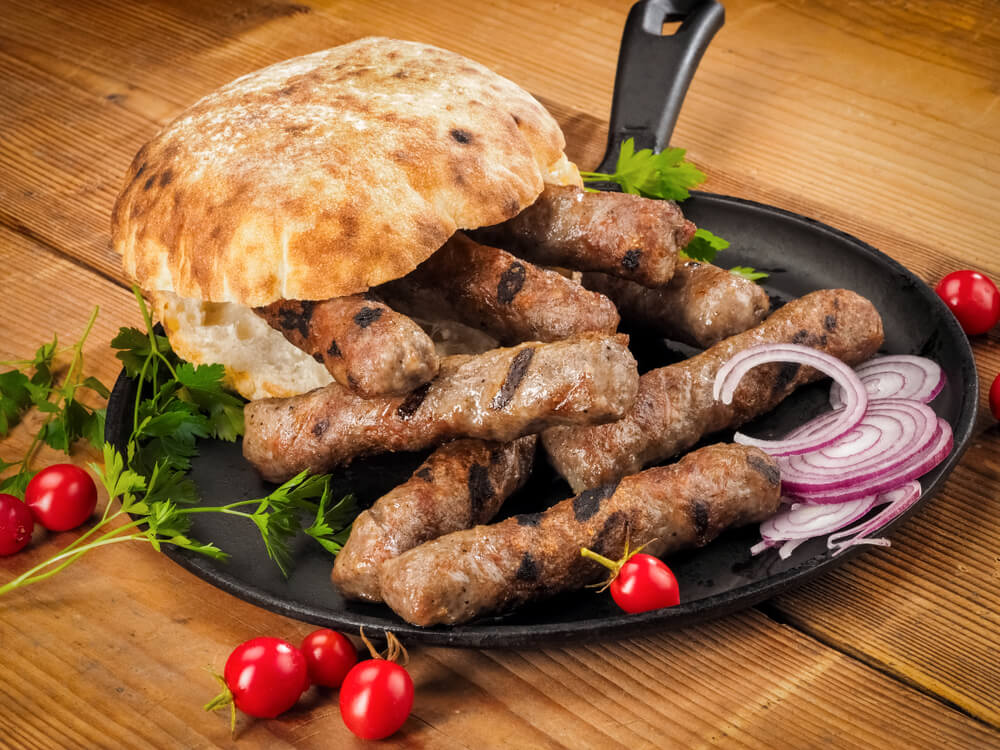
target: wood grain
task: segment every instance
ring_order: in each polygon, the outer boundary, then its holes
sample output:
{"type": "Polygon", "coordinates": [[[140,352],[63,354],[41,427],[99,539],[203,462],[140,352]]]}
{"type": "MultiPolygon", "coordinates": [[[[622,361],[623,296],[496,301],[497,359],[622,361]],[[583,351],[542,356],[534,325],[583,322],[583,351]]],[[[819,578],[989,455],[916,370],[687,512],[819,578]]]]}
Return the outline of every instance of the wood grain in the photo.
{"type": "MultiPolygon", "coordinates": [[[[831,574],[765,606],[705,626],[640,639],[535,651],[413,650],[412,671],[419,690],[414,715],[387,747],[1000,747],[1000,627],[999,432],[983,397],[977,438],[940,495],[894,536],[892,549],[867,552],[831,574]]],[[[273,2],[262,0],[125,4],[118,0],[4,1],[0,37],[0,246],[5,295],[0,295],[0,359],[25,356],[55,331],[64,343],[74,340],[96,302],[103,310],[86,350],[88,369],[110,383],[119,368],[106,344],[119,325],[138,325],[138,312],[108,244],[108,214],[122,176],[137,147],[185,107],[218,85],[267,63],[371,34],[421,39],[477,58],[535,93],[563,124],[571,157],[588,167],[602,157],[619,37],[629,1],[584,0],[570,7],[559,3],[273,2]]],[[[1000,278],[1000,215],[1000,63],[995,5],[971,0],[861,3],[729,0],[726,25],[702,61],[673,138],[710,176],[706,189],[752,198],[819,218],[869,241],[932,282],[955,267],[978,267],[1000,278]]],[[[297,640],[311,628],[258,609],[214,590],[147,547],[129,544],[98,550],[49,583],[0,600],[0,743],[20,747],[234,747],[225,719],[200,711],[216,686],[203,667],[219,668],[234,644],[263,633],[297,640]]],[[[360,746],[339,721],[335,693],[311,691],[304,704],[278,721],[240,721],[239,747],[360,746]]],[[[45,558],[73,536],[46,538],[18,557],[0,559],[3,580],[45,558]]],[[[1000,369],[1000,333],[994,331],[973,343],[984,384],[1000,369]]],[[[36,415],[0,444],[0,458],[22,452],[36,415]]]]}

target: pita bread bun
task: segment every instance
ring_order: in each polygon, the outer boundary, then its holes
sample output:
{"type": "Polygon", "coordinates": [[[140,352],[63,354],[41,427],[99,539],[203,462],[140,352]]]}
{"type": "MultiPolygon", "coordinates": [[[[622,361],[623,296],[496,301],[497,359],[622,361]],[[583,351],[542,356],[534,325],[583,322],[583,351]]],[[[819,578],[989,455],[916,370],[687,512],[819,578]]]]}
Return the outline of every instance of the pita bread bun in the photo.
{"type": "Polygon", "coordinates": [[[575,169],[563,156],[564,137],[551,115],[522,88],[460,55],[423,44],[379,38],[365,38],[342,46],[284,61],[238,79],[200,100],[146,144],[135,157],[112,215],[112,240],[128,274],[145,290],[205,301],[261,306],[283,298],[316,300],[356,293],[407,274],[440,247],[457,229],[491,225],[511,217],[536,199],[547,176],[557,182],[574,181],[575,169]]]}

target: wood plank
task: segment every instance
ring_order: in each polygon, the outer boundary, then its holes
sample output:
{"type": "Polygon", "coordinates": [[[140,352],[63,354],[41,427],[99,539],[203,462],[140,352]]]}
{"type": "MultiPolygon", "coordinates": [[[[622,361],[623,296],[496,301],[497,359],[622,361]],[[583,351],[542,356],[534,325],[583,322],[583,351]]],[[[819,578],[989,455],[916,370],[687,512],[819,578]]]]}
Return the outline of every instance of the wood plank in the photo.
{"type": "MultiPolygon", "coordinates": [[[[588,3],[570,18],[553,19],[529,2],[501,4],[487,16],[462,6],[348,2],[316,4],[309,13],[252,5],[244,13],[213,11],[192,5],[150,9],[120,18],[113,1],[54,4],[40,15],[32,4],[14,4],[3,33],[4,77],[27,84],[0,99],[18,150],[0,161],[7,168],[0,185],[13,199],[7,212],[45,238],[110,274],[117,273],[116,260],[106,252],[106,215],[131,155],[163,122],[215,86],[265,63],[370,33],[390,33],[446,45],[484,61],[556,106],[560,119],[575,137],[569,153],[586,165],[598,160],[607,113],[624,3],[588,3]],[[64,50],[47,58],[38,41],[53,32],[67,39],[64,50]],[[81,185],[80,164],[101,175],[81,185]],[[72,202],[52,214],[52,200],[72,202]],[[79,230],[71,237],[64,228],[68,218],[79,230]]],[[[982,55],[971,55],[959,69],[942,65],[911,32],[860,38],[826,7],[783,2],[761,11],[751,3],[728,3],[728,24],[706,56],[688,98],[675,138],[710,175],[706,188],[773,203],[827,221],[877,245],[932,282],[956,265],[971,265],[1000,276],[1000,258],[982,238],[996,235],[1000,222],[992,208],[1000,190],[1000,111],[987,83],[992,70],[982,55]]],[[[879,6],[888,28],[910,29],[915,21],[905,6],[879,6]]],[[[955,24],[988,26],[988,9],[969,6],[955,24]]]]}

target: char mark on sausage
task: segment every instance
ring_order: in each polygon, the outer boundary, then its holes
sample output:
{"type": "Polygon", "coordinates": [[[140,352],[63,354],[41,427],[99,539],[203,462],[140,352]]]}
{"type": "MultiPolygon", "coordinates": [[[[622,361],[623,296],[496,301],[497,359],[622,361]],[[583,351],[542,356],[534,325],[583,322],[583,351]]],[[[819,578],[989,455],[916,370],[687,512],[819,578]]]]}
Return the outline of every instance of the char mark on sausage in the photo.
{"type": "Polygon", "coordinates": [[[336,558],[332,576],[333,582],[345,597],[376,602],[381,600],[379,572],[384,562],[420,544],[443,535],[491,521],[508,497],[523,485],[530,473],[537,436],[530,435],[508,443],[496,443],[477,440],[458,440],[446,444],[432,453],[410,479],[381,498],[355,519],[349,539],[336,558]]]}
{"type": "Polygon", "coordinates": [[[460,436],[507,442],[554,425],[596,424],[620,418],[631,405],[638,387],[637,366],[627,346],[627,336],[584,334],[564,341],[547,344],[533,343],[472,356],[460,355],[443,359],[439,375],[421,390],[402,397],[360,398],[336,384],[288,399],[264,399],[247,405],[243,453],[268,481],[283,481],[305,469],[321,473],[358,457],[382,452],[420,450],[460,436]],[[321,422],[327,426],[320,432],[314,427],[321,422]]]}
{"type": "Polygon", "coordinates": [[[384,563],[381,580],[382,599],[405,620],[420,626],[461,623],[600,580],[608,570],[580,555],[583,546],[613,559],[622,556],[627,539],[631,547],[649,542],[646,551],[659,557],[684,548],[706,545],[726,529],[764,520],[778,511],[781,487],[752,465],[751,459],[776,467],[772,459],[758,449],[740,445],[714,445],[697,450],[671,466],[653,468],[624,479],[583,518],[577,514],[578,497],[565,500],[525,522],[523,516],[516,516],[499,523],[455,532],[426,543],[384,563]]]}
{"type": "Polygon", "coordinates": [[[290,343],[308,353],[325,366],[337,382],[362,396],[392,395],[403,394],[430,380],[437,372],[439,361],[432,341],[418,325],[404,315],[396,312],[369,294],[334,298],[321,302],[290,300],[280,300],[265,307],[256,308],[255,312],[284,335],[290,343]]]}
{"type": "Polygon", "coordinates": [[[548,185],[534,204],[504,223],[472,232],[473,237],[483,243],[504,248],[535,263],[612,274],[652,288],[666,284],[674,273],[678,251],[688,244],[695,231],[695,225],[685,219],[678,206],[670,201],[648,199],[632,194],[605,192],[587,192],[578,187],[548,185]]]}
{"type": "Polygon", "coordinates": [[[459,232],[412,273],[403,278],[380,287],[379,291],[394,307],[416,317],[432,314],[436,317],[452,318],[484,331],[506,346],[528,341],[552,342],[585,332],[614,333],[620,319],[614,305],[604,295],[586,290],[577,283],[556,272],[540,268],[499,249],[478,244],[459,232]]]}
{"type": "Polygon", "coordinates": [[[605,295],[613,301],[625,321],[640,324],[668,338],[700,348],[708,348],[722,340],[758,325],[767,314],[770,304],[767,294],[759,285],[719,267],[694,261],[686,261],[678,265],[670,282],[664,286],[652,289],[621,278],[600,273],[584,273],[582,282],[585,287],[605,295]]]}
{"type": "Polygon", "coordinates": [[[710,433],[735,427],[771,410],[800,385],[821,377],[817,371],[808,367],[787,368],[782,362],[756,367],[743,378],[732,403],[726,406],[712,397],[712,386],[718,369],[738,352],[758,344],[801,341],[803,332],[810,336],[811,345],[854,366],[871,357],[883,343],[882,321],[871,302],[848,290],[820,290],[786,304],[757,327],[723,341],[699,355],[685,361],[645,373],[640,379],[639,393],[627,416],[612,424],[588,427],[554,428],[543,433],[543,443],[552,464],[576,491],[600,485],[682,452],[710,433]],[[834,325],[826,325],[832,316],[834,325]]]}

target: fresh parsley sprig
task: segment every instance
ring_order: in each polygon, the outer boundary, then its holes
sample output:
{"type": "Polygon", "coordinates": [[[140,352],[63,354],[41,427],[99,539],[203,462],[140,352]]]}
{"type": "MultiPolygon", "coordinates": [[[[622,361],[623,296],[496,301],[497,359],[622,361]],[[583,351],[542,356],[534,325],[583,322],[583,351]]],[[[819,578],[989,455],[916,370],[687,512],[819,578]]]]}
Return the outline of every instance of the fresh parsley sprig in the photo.
{"type": "MultiPolygon", "coordinates": [[[[0,594],[48,579],[91,549],[127,541],[145,541],[158,550],[168,544],[224,561],[229,555],[212,543],[201,542],[189,535],[194,514],[221,513],[242,518],[256,525],[269,556],[287,577],[292,564],[291,541],[303,531],[335,556],[345,542],[357,510],[352,495],[331,503],[330,476],[301,473],[261,498],[238,501],[222,506],[199,506],[197,489],[187,475],[200,438],[212,437],[233,442],[244,430],[242,401],[224,389],[222,365],[194,365],[178,360],[165,337],[155,333],[148,308],[137,287],[132,287],[148,330],[122,327],[112,343],[129,376],[137,380],[137,397],[132,416],[132,432],[123,453],[103,440],[103,409],[101,415],[103,466],[91,462],[90,467],[108,493],[109,501],[98,522],[54,556],[0,587],[0,594]]],[[[65,384],[57,388],[52,385],[51,368],[56,342],[40,347],[34,359],[14,364],[34,370],[32,377],[18,370],[20,377],[0,381],[4,428],[39,400],[42,394],[58,391],[65,404],[73,402],[76,387],[90,387],[107,397],[89,378],[81,379],[82,341],[78,342],[65,384]]],[[[93,315],[86,329],[89,333],[94,321],[93,315]]]]}
{"type": "Polygon", "coordinates": [[[60,351],[56,337],[40,346],[32,359],[0,362],[15,369],[0,374],[0,438],[5,437],[26,411],[33,407],[45,415],[42,424],[34,434],[28,449],[19,461],[0,461],[0,473],[16,467],[15,472],[0,480],[0,491],[23,498],[28,483],[36,472],[31,465],[39,448],[44,444],[68,454],[75,441],[83,439],[99,450],[103,443],[105,412],[104,408],[91,408],[77,399],[80,390],[89,390],[106,399],[110,392],[96,377],[83,377],[83,349],[100,309],[95,307],[79,340],[66,349],[60,351]],[[60,381],[56,374],[56,356],[67,353],[72,354],[64,377],[60,381]]]}
{"type": "MultiPolygon", "coordinates": [[[[622,142],[614,173],[580,172],[584,183],[609,182],[618,184],[622,191],[650,198],[683,201],[690,197],[690,190],[705,181],[706,177],[695,165],[686,160],[686,149],[668,148],[656,154],[650,149],[635,150],[634,139],[630,138],[622,142]]],[[[705,229],[699,228],[690,242],[680,253],[681,257],[707,263],[713,263],[717,253],[729,247],[730,243],[705,229]]],[[[767,278],[767,274],[742,266],[736,266],[729,271],[751,281],[767,278]]]]}

